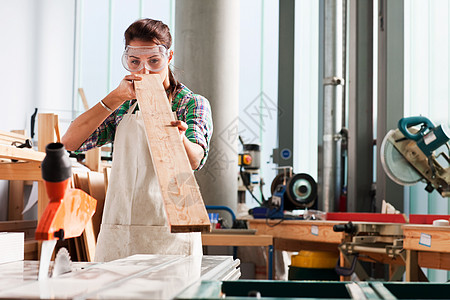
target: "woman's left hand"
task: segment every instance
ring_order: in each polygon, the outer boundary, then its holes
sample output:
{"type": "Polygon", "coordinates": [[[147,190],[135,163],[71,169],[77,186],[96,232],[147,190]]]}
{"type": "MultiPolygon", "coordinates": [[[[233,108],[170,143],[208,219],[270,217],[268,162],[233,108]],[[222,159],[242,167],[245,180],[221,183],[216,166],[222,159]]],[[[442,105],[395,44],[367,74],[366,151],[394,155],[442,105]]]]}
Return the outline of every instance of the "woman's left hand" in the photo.
{"type": "Polygon", "coordinates": [[[185,137],[185,133],[188,127],[188,126],[185,122],[178,120],[176,121],[171,121],[171,125],[178,128],[180,135],[182,142],[183,140],[184,135],[185,137]]]}

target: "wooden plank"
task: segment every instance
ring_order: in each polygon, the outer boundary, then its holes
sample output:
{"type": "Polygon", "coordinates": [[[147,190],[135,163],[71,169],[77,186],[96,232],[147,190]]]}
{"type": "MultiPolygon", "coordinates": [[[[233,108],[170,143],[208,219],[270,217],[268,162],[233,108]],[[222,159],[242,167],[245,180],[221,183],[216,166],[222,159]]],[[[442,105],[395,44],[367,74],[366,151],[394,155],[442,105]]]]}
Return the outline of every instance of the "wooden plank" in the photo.
{"type": "MultiPolygon", "coordinates": [[[[8,216],[8,220],[22,220],[23,218],[22,212],[24,207],[24,190],[25,182],[22,180],[14,180],[9,182],[9,189],[8,216]]],[[[12,133],[23,135],[25,139],[26,130],[13,130],[12,133]]]]}
{"type": "Polygon", "coordinates": [[[35,240],[25,240],[24,245],[24,260],[38,260],[38,242],[35,240]]]}
{"type": "Polygon", "coordinates": [[[84,245],[85,257],[87,262],[93,262],[95,257],[96,241],[96,237],[94,234],[94,230],[93,226],[92,219],[87,223],[85,230],[83,232],[82,237],[84,245]]]}
{"type": "Polygon", "coordinates": [[[403,241],[405,249],[414,250],[441,252],[450,253],[450,226],[417,225],[406,225],[402,226],[404,234],[404,241],[403,241]]]}
{"type": "Polygon", "coordinates": [[[85,165],[92,171],[100,172],[101,162],[101,149],[99,148],[94,148],[92,149],[87,151],[85,155],[85,165]]]}
{"type": "Polygon", "coordinates": [[[8,214],[8,220],[22,220],[23,218],[22,212],[24,207],[24,181],[19,181],[15,180],[9,182],[9,191],[8,214]]]}
{"type": "Polygon", "coordinates": [[[12,145],[13,142],[18,142],[22,144],[25,143],[25,140],[30,138],[24,134],[16,132],[9,132],[0,130],[0,143],[3,144],[8,145],[12,145]]]}
{"type": "Polygon", "coordinates": [[[41,169],[41,162],[17,162],[15,163],[0,163],[0,180],[27,180],[37,181],[42,180],[41,169]]]}
{"type": "Polygon", "coordinates": [[[105,191],[105,195],[106,195],[108,187],[109,180],[111,171],[111,168],[109,167],[104,167],[103,171],[104,173],[104,181],[105,191]]]}
{"type": "Polygon", "coordinates": [[[9,231],[14,232],[21,232],[25,230],[31,229],[35,229],[37,225],[37,221],[35,220],[30,220],[32,221],[27,220],[24,220],[20,221],[0,221],[0,232],[5,232],[9,231]]]}
{"type": "Polygon", "coordinates": [[[450,270],[450,253],[432,252],[419,251],[418,254],[418,263],[420,267],[427,268],[435,269],[450,270]]]}
{"type": "Polygon", "coordinates": [[[25,239],[29,239],[34,238],[36,228],[37,224],[37,221],[31,221],[17,220],[15,221],[1,221],[0,224],[0,232],[24,232],[25,234],[25,239]]]}
{"type": "Polygon", "coordinates": [[[147,138],[154,166],[163,198],[171,232],[210,231],[210,223],[202,197],[177,128],[172,126],[170,122],[175,120],[159,74],[142,75],[142,81],[134,81],[137,98],[146,129],[147,138]]]}
{"type": "Polygon", "coordinates": [[[40,162],[44,159],[45,155],[45,152],[38,151],[32,150],[34,149],[22,148],[18,148],[14,146],[12,146],[4,145],[0,144],[0,158],[11,159],[30,161],[36,161],[40,162]]]}
{"type": "Polygon", "coordinates": [[[202,244],[208,246],[268,246],[273,244],[273,237],[269,235],[255,235],[233,234],[211,234],[202,234],[202,244]]]}
{"type": "Polygon", "coordinates": [[[78,88],[78,91],[82,100],[82,101],[85,111],[89,110],[89,107],[86,96],[85,95],[84,89],[82,88],[78,88]]]}
{"type": "Polygon", "coordinates": [[[268,220],[266,225],[266,220],[248,220],[250,230],[251,229],[256,229],[258,234],[264,234],[271,235],[277,238],[289,239],[306,241],[317,242],[340,244],[345,237],[345,233],[341,232],[333,232],[333,225],[338,224],[344,224],[347,222],[319,221],[287,220],[280,222],[280,220],[268,220]]]}
{"type": "Polygon", "coordinates": [[[79,172],[73,174],[75,179],[74,185],[75,183],[75,188],[80,189],[89,194],[89,185],[87,172],[79,172]]]}
{"type": "Polygon", "coordinates": [[[61,142],[61,138],[60,134],[59,125],[58,115],[54,115],[54,124],[55,136],[56,140],[54,141],[59,143],[61,142]]]}
{"type": "Polygon", "coordinates": [[[92,228],[95,239],[97,238],[99,233],[101,224],[104,205],[105,197],[105,179],[104,174],[96,172],[88,172],[88,178],[89,194],[97,200],[97,205],[96,210],[92,218],[92,224],[93,228],[92,228]]]}
{"type": "MultiPolygon", "coordinates": [[[[45,157],[45,149],[46,145],[50,143],[55,141],[55,130],[54,132],[55,124],[55,119],[54,114],[43,114],[39,113],[38,116],[38,150],[44,153],[45,157]]],[[[49,201],[45,188],[43,181],[38,182],[38,220],[39,220],[44,211],[47,206],[49,201]]]]}

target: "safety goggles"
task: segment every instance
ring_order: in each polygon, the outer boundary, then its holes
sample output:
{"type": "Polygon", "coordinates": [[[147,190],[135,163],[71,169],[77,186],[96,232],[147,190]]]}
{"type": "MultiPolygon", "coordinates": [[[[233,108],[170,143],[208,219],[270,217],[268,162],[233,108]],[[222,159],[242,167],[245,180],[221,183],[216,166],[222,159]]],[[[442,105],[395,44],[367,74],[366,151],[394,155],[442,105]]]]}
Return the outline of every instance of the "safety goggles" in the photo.
{"type": "Polygon", "coordinates": [[[131,72],[137,72],[143,69],[144,67],[148,70],[154,72],[158,72],[162,70],[166,65],[168,61],[169,51],[165,46],[161,45],[155,46],[127,46],[122,56],[122,63],[125,69],[131,72]]]}

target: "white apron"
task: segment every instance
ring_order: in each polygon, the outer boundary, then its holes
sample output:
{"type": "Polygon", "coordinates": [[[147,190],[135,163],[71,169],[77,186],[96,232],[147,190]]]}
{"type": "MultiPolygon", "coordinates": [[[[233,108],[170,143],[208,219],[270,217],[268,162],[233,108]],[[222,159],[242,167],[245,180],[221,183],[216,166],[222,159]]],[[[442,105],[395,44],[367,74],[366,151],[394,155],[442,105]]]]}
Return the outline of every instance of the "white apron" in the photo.
{"type": "Polygon", "coordinates": [[[95,261],[102,262],[114,260],[136,254],[190,255],[202,255],[202,249],[201,236],[199,232],[191,233],[170,233],[161,193],[151,158],[146,136],[144,124],[140,110],[133,114],[135,103],[123,117],[116,130],[114,147],[113,162],[105,202],[100,233],[98,237],[95,257],[95,261]]]}

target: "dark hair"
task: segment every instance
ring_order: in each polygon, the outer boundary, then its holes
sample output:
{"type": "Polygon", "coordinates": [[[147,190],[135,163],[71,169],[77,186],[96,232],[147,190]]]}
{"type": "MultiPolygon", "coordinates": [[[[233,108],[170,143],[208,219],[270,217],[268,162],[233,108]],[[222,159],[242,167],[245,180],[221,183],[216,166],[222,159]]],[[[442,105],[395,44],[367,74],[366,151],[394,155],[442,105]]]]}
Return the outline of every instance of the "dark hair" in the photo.
{"type": "MultiPolygon", "coordinates": [[[[144,19],[140,19],[131,24],[127,29],[124,34],[125,38],[125,46],[129,45],[132,40],[136,40],[152,42],[158,45],[163,45],[169,50],[172,44],[172,37],[170,33],[169,27],[161,21],[146,18],[144,19]]],[[[170,84],[169,91],[169,96],[173,96],[176,89],[178,83],[174,76],[172,71],[169,66],[169,80],[170,84]]]]}

